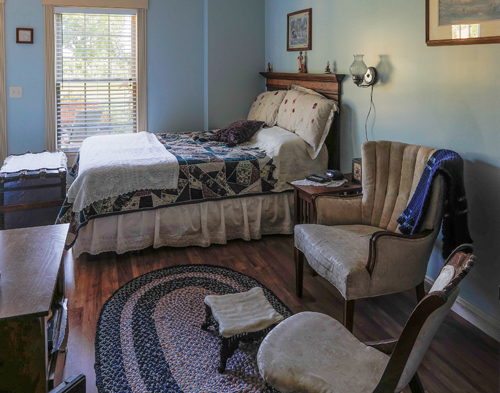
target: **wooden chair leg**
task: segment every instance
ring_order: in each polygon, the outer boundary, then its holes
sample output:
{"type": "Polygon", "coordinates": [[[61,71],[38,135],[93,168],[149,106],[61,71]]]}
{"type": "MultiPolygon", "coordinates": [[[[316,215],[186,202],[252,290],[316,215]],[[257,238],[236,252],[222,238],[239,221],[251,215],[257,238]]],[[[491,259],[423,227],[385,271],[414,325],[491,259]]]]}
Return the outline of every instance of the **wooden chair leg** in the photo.
{"type": "Polygon", "coordinates": [[[424,282],[423,282],[416,286],[416,291],[417,301],[419,302],[424,298],[426,294],[425,291],[424,282]]]}
{"type": "Polygon", "coordinates": [[[412,393],[425,393],[425,391],[420,379],[417,373],[415,373],[409,384],[410,389],[412,393]]]}
{"type": "Polygon", "coordinates": [[[296,293],[299,298],[302,297],[303,291],[303,281],[304,259],[304,255],[301,251],[296,248],[295,249],[295,253],[296,275],[296,293]]]}
{"type": "Polygon", "coordinates": [[[346,328],[352,333],[353,331],[353,321],[354,317],[355,301],[353,300],[345,300],[344,298],[344,310],[343,323],[346,328]]]}

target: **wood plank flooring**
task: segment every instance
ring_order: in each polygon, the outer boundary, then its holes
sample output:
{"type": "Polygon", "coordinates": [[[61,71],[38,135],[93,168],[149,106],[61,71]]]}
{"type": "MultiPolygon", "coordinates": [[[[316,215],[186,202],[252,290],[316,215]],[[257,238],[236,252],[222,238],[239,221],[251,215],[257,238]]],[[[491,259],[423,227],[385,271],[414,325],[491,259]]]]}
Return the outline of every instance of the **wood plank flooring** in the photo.
{"type": "MultiPolygon", "coordinates": [[[[71,258],[66,259],[66,286],[69,299],[69,323],[70,329],[68,345],[69,350],[66,365],[66,376],[83,373],[87,376],[87,393],[96,393],[94,368],[94,341],[96,325],[102,305],[118,288],[135,277],[154,270],[175,265],[198,264],[211,264],[229,267],[255,278],[267,286],[296,313],[303,311],[315,311],[325,313],[341,321],[342,313],[341,297],[332,286],[319,276],[313,277],[306,268],[304,283],[304,296],[300,300],[294,295],[295,281],[293,254],[293,238],[289,236],[268,236],[256,242],[233,241],[223,246],[180,248],[149,249],[136,254],[117,255],[110,253],[96,257],[82,256],[73,262],[71,258]]],[[[419,369],[419,373],[427,392],[499,392],[499,362],[500,344],[452,312],[446,319],[430,347],[419,369]]],[[[363,341],[398,337],[411,311],[417,303],[413,290],[409,292],[356,302],[354,335],[363,341]]]]}

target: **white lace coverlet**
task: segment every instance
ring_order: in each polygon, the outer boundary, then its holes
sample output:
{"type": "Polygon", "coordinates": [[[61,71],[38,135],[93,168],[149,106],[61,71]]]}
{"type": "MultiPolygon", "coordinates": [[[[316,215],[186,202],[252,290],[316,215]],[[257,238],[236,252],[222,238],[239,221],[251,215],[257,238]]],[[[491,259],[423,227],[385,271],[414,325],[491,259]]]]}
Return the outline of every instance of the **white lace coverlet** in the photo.
{"type": "Polygon", "coordinates": [[[90,137],[84,141],[79,153],[80,157],[78,175],[68,191],[68,201],[73,204],[74,211],[80,211],[92,203],[105,199],[140,190],[170,189],[178,187],[179,165],[175,156],[166,150],[154,134],[142,132],[135,134],[110,135],[90,137]]]}

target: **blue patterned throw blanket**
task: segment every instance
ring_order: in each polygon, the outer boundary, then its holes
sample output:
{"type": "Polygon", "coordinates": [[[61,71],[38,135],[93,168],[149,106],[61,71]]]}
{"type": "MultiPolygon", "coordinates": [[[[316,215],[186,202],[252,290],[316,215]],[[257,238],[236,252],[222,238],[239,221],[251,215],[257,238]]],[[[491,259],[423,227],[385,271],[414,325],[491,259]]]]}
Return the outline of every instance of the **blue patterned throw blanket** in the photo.
{"type": "Polygon", "coordinates": [[[429,159],[413,196],[407,207],[397,221],[400,225],[399,229],[404,234],[411,234],[418,233],[421,220],[425,215],[431,192],[432,183],[438,172],[444,176],[446,186],[445,193],[444,216],[442,229],[443,237],[443,246],[442,253],[445,260],[457,246],[466,243],[473,243],[468,230],[467,205],[463,174],[464,166],[463,160],[458,153],[448,150],[437,150],[429,159]]]}
{"type": "MultiPolygon", "coordinates": [[[[79,229],[93,219],[107,216],[161,208],[177,205],[190,204],[219,199],[268,194],[273,192],[276,182],[274,175],[275,166],[272,159],[264,151],[251,147],[246,143],[229,148],[225,143],[208,141],[213,131],[204,132],[175,134],[156,134],[159,140],[179,161],[179,179],[177,188],[168,190],[141,190],[94,202],[80,211],[73,211],[73,205],[66,200],[60,212],[56,223],[71,223],[66,244],[67,250],[73,246],[77,238],[79,229]]],[[[78,160],[69,173],[74,176],[78,176],[78,160]]]]}

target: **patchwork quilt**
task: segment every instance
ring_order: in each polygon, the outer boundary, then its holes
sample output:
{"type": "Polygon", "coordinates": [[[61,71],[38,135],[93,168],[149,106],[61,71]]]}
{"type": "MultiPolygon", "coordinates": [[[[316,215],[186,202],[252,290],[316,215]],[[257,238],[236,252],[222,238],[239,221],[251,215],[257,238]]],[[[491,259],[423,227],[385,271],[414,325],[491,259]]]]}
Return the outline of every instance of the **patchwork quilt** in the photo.
{"type": "MultiPolygon", "coordinates": [[[[67,249],[71,248],[77,239],[79,229],[93,219],[106,216],[167,207],[177,205],[198,203],[206,201],[273,193],[276,182],[274,175],[275,166],[272,159],[264,151],[250,147],[246,143],[229,148],[225,143],[208,141],[213,131],[203,132],[176,134],[157,134],[159,141],[177,158],[180,168],[178,188],[168,190],[141,190],[95,202],[86,207],[81,211],[73,211],[72,204],[65,201],[57,219],[57,224],[70,223],[69,234],[66,243],[67,249]]],[[[69,173],[74,176],[78,176],[78,160],[69,173]]]]}

